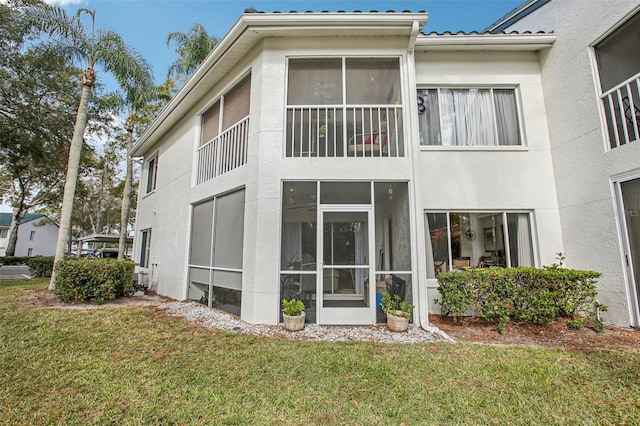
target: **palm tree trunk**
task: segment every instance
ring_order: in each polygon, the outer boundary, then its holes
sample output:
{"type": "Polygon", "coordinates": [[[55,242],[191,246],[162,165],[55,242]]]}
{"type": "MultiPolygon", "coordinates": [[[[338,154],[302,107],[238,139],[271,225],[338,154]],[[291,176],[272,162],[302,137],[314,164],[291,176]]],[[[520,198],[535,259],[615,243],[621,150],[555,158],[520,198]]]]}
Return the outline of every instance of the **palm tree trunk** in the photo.
{"type": "Polygon", "coordinates": [[[70,148],[60,221],[54,263],[54,267],[49,287],[50,291],[55,289],[55,280],[56,276],[55,263],[64,258],[65,249],[67,236],[69,232],[73,207],[73,203],[77,181],[80,159],[88,113],[88,106],[95,80],[95,73],[91,65],[82,73],[82,92],[75,123],[73,135],[70,148]]]}
{"type": "Polygon", "coordinates": [[[132,145],[133,131],[134,126],[132,113],[131,112],[125,124],[125,129],[127,130],[126,155],[127,163],[125,184],[123,192],[123,196],[121,210],[121,216],[119,242],[118,260],[119,259],[125,258],[126,239],[131,206],[132,202],[132,187],[133,169],[132,160],[130,153],[132,145]]]}

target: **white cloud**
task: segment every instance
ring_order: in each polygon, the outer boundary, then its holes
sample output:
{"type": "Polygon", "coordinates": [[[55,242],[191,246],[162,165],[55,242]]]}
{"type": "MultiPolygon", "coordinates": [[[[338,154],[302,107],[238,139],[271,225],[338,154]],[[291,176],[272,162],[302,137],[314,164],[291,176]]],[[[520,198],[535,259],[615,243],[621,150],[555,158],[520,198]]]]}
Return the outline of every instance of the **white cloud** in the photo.
{"type": "Polygon", "coordinates": [[[71,4],[79,4],[83,2],[83,0],[44,0],[45,3],[54,5],[65,6],[71,4]]]}

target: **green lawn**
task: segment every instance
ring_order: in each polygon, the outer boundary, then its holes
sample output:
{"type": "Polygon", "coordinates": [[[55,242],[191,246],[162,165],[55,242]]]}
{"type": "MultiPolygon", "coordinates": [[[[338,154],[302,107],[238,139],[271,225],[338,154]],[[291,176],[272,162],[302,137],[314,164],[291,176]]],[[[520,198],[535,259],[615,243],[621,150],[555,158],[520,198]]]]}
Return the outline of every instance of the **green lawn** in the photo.
{"type": "Polygon", "coordinates": [[[394,345],[365,342],[340,343],[291,341],[214,332],[146,308],[115,307],[87,310],[70,310],[36,307],[31,298],[33,292],[46,289],[46,281],[0,281],[0,424],[20,425],[153,424],[305,425],[310,424],[386,425],[449,424],[640,424],[640,353],[614,351],[571,352],[560,350],[455,344],[394,345]]]}

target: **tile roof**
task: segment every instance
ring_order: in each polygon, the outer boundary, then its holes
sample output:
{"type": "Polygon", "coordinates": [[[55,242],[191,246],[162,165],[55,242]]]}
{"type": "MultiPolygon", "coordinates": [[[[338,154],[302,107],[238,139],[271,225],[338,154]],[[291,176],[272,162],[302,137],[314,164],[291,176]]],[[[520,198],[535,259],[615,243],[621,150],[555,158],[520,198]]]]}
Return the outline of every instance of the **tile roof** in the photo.
{"type": "Polygon", "coordinates": [[[277,11],[269,12],[259,11],[252,7],[249,7],[245,9],[244,13],[290,13],[294,14],[295,13],[318,14],[341,13],[385,13],[389,14],[400,13],[426,13],[426,11],[422,10],[415,12],[408,10],[403,10],[399,12],[392,10],[388,10],[385,12],[381,12],[377,10],[373,10],[367,11],[356,10],[349,12],[342,10],[335,11],[335,12],[324,10],[320,12],[310,11],[306,11],[302,12],[300,11],[292,10],[288,12],[277,11]]]}
{"type": "MultiPolygon", "coordinates": [[[[356,10],[349,12],[343,10],[333,11],[323,10],[319,12],[309,10],[303,11],[292,10],[288,12],[284,12],[278,10],[271,12],[258,11],[253,7],[247,7],[243,13],[250,13],[263,14],[267,13],[282,14],[319,14],[317,15],[337,13],[339,14],[356,13],[368,13],[373,14],[378,13],[385,14],[408,13],[428,13],[424,10],[420,10],[416,12],[409,10],[403,10],[401,11],[389,10],[382,12],[375,10],[364,11],[360,10],[356,10]]],[[[423,33],[421,34],[429,36],[448,35],[477,35],[500,34],[532,34],[531,31],[518,32],[514,31],[507,33],[503,31],[499,32],[492,32],[487,29],[481,32],[475,31],[466,32],[462,31],[452,32],[451,31],[423,33]]],[[[516,12],[535,0],[529,0],[510,13],[516,12]]],[[[535,34],[545,33],[540,31],[535,34]]]]}
{"type": "Polygon", "coordinates": [[[533,31],[524,31],[520,32],[516,31],[505,32],[505,31],[498,32],[484,31],[480,32],[476,31],[464,32],[465,31],[452,32],[448,31],[440,32],[436,32],[434,31],[429,33],[423,33],[424,35],[429,36],[445,36],[458,35],[462,36],[477,35],[493,35],[497,34],[508,35],[513,35],[536,34],[549,34],[544,31],[531,32],[533,31]]]}

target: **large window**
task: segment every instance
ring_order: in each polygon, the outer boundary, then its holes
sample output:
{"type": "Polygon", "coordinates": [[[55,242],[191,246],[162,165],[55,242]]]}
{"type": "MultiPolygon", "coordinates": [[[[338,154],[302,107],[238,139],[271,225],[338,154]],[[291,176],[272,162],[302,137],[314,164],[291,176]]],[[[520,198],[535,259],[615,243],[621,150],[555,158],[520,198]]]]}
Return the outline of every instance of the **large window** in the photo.
{"type": "Polygon", "coordinates": [[[287,157],[404,156],[402,132],[402,107],[399,58],[339,58],[316,58],[290,59],[288,67],[287,114],[286,129],[286,146],[285,153],[287,157]]]}
{"type": "Polygon", "coordinates": [[[249,116],[250,104],[251,79],[249,75],[212,105],[202,116],[202,129],[201,146],[213,140],[217,136],[240,122],[249,116]]]}
{"type": "Polygon", "coordinates": [[[193,209],[189,264],[189,298],[240,316],[242,281],[244,223],[244,209],[245,193],[243,189],[194,205],[193,209]]]}
{"type": "Polygon", "coordinates": [[[630,142],[640,140],[640,55],[636,54],[640,40],[640,13],[637,13],[603,40],[594,46],[602,94],[601,98],[609,137],[610,148],[615,148],[630,142]]]}
{"type": "Polygon", "coordinates": [[[530,214],[525,212],[485,212],[481,213],[463,212],[427,212],[426,217],[426,227],[429,238],[427,242],[427,276],[434,279],[438,273],[461,268],[497,266],[505,267],[526,266],[533,266],[534,262],[530,214]]]}
{"type": "Polygon", "coordinates": [[[196,152],[197,160],[196,183],[199,184],[246,164],[250,106],[251,77],[249,74],[230,90],[222,96],[200,116],[202,120],[200,146],[196,152]]]}
{"type": "Polygon", "coordinates": [[[510,146],[522,144],[517,108],[516,93],[514,89],[480,89],[476,88],[462,89],[434,88],[434,89],[418,89],[418,104],[420,139],[421,145],[444,146],[482,146],[486,147],[497,146],[510,146]]]}

